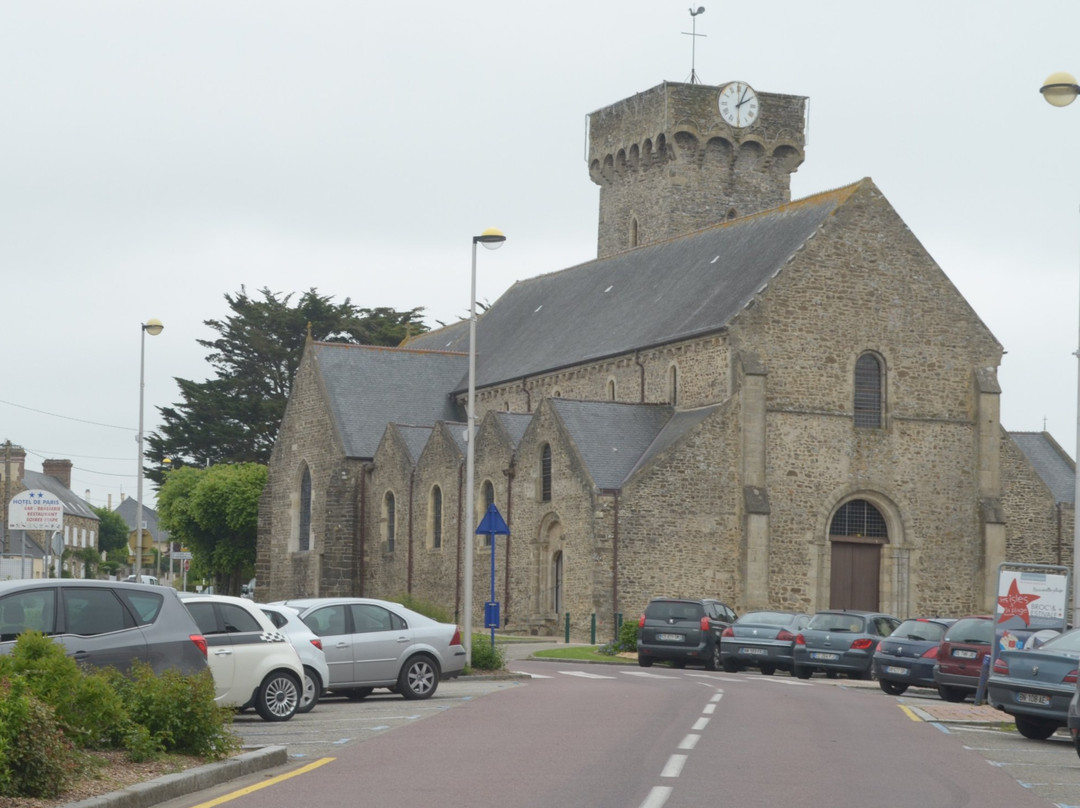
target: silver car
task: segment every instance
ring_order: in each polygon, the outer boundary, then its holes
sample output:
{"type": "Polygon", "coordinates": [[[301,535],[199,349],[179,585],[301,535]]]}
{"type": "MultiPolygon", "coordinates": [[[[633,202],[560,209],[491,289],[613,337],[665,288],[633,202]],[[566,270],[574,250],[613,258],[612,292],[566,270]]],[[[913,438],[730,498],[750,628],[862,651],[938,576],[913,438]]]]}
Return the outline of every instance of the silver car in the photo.
{"type": "Polygon", "coordinates": [[[386,687],[408,699],[426,699],[434,694],[440,680],[458,676],[464,668],[466,656],[460,629],[456,625],[438,622],[394,602],[364,598],[316,598],[281,601],[271,605],[284,605],[296,609],[304,623],[321,638],[329,670],[328,690],[355,699],[365,698],[377,687],[386,687]]]}
{"type": "Polygon", "coordinates": [[[321,639],[301,620],[297,611],[287,606],[264,604],[258,604],[260,609],[289,640],[297,651],[304,669],[304,681],[300,704],[297,709],[297,713],[307,713],[315,706],[329,681],[329,671],[321,639]]]}

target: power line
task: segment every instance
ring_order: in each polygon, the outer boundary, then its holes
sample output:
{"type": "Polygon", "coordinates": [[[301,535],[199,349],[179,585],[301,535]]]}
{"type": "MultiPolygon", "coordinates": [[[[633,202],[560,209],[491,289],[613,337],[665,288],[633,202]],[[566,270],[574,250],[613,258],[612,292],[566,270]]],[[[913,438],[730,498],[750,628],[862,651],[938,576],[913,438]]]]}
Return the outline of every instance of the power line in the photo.
{"type": "Polygon", "coordinates": [[[109,428],[123,430],[131,432],[137,432],[137,430],[132,428],[103,423],[50,412],[19,404],[4,400],[0,400],[0,404],[3,404],[36,413],[71,421],[109,428]]]}

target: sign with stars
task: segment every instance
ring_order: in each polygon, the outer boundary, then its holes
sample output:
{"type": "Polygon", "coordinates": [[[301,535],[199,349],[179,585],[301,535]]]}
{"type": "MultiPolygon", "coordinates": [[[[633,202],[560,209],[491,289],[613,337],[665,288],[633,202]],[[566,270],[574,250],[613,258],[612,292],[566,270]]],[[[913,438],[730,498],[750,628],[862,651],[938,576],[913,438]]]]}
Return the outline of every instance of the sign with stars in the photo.
{"type": "Polygon", "coordinates": [[[55,494],[42,490],[31,489],[19,493],[10,500],[8,511],[8,528],[15,530],[46,531],[58,531],[63,529],[63,503],[55,494]]]}
{"type": "Polygon", "coordinates": [[[1069,587],[1068,568],[1046,566],[1041,569],[1009,569],[1003,564],[999,570],[995,617],[998,650],[1009,650],[1028,646],[1029,641],[1039,642],[1035,635],[1045,638],[1047,632],[1063,631],[1066,627],[1066,610],[1069,587]]]}

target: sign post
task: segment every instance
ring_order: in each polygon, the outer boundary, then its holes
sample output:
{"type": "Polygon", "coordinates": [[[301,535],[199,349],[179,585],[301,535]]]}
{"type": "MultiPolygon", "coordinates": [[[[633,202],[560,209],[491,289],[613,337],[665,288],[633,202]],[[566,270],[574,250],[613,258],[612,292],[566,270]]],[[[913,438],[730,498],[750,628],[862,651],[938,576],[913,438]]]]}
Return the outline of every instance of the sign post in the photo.
{"type": "Polygon", "coordinates": [[[495,535],[502,535],[509,536],[510,530],[493,502],[489,507],[475,533],[479,535],[488,535],[491,552],[491,577],[490,600],[485,606],[485,627],[491,628],[491,646],[494,651],[495,645],[495,631],[500,625],[500,605],[496,598],[496,548],[495,535]]]}

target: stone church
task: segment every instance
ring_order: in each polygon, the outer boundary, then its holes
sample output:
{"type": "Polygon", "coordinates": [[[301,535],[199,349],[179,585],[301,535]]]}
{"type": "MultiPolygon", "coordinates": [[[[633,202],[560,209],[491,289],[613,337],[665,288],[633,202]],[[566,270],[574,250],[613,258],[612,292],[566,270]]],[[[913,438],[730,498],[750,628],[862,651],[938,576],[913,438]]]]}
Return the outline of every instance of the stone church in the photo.
{"type": "Polygon", "coordinates": [[[1072,564],[1074,463],[1046,433],[1007,433],[1000,423],[997,371],[1004,349],[869,178],[792,203],[789,179],[804,159],[805,97],[766,93],[736,81],[720,87],[668,82],[589,115],[589,173],[600,189],[597,259],[516,283],[477,320],[475,514],[464,513],[469,336],[466,320],[391,348],[308,342],[273,454],[260,511],[257,575],[264,597],[360,595],[393,599],[407,593],[462,615],[465,537],[494,503],[510,528],[510,537],[474,538],[472,614],[481,628],[493,570],[505,629],[540,634],[561,633],[566,619],[575,638],[611,638],[621,619],[635,620],[653,595],[716,597],[737,608],[879,608],[900,617],[987,612],[993,604],[1000,562],[1072,564]]]}

